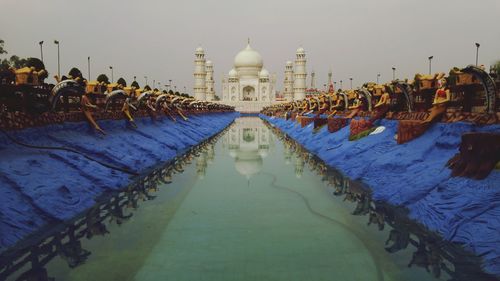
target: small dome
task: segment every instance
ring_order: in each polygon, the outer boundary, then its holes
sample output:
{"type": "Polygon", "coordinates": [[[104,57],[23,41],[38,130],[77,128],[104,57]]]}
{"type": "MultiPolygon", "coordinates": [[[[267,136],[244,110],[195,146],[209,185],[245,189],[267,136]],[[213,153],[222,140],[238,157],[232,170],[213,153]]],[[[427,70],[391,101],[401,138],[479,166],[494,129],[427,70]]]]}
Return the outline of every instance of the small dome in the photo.
{"type": "Polygon", "coordinates": [[[212,66],[213,64],[214,63],[210,60],[207,60],[206,62],[206,66],[212,66]]]}
{"type": "Polygon", "coordinates": [[[196,48],[196,52],[199,53],[200,52],[204,52],[204,49],[200,46],[196,48]]]}
{"type": "Polygon", "coordinates": [[[305,50],[301,47],[299,47],[296,52],[298,54],[304,54],[305,52],[305,50]]]}
{"type": "Polygon", "coordinates": [[[236,78],[238,77],[238,73],[234,68],[230,70],[228,74],[229,78],[236,78]]]}
{"type": "Polygon", "coordinates": [[[287,61],[286,64],[288,66],[292,66],[293,64],[293,62],[291,61],[287,61]]]}
{"type": "Polygon", "coordinates": [[[238,53],[235,58],[234,61],[234,65],[236,68],[243,67],[247,67],[262,68],[263,64],[263,61],[261,55],[256,51],[251,48],[249,44],[248,44],[246,48],[238,53]]]}
{"type": "Polygon", "coordinates": [[[266,69],[262,69],[259,74],[259,77],[262,78],[269,78],[269,73],[266,69]]]}

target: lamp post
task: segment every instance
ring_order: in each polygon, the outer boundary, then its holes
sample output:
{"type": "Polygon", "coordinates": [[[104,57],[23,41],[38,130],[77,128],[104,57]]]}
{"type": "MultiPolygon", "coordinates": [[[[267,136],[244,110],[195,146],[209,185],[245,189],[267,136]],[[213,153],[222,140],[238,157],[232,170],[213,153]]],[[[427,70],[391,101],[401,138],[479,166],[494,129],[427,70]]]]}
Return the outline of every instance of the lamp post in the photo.
{"type": "Polygon", "coordinates": [[[114,81],[114,74],[113,67],[111,66],[109,66],[109,68],[111,71],[111,83],[115,82],[114,81]]]}
{"type": "Polygon", "coordinates": [[[170,91],[172,84],[172,79],[167,80],[169,81],[169,89],[168,90],[170,91]]]}
{"type": "Polygon", "coordinates": [[[148,85],[148,77],[146,76],[144,76],[145,80],[145,86],[148,85]]]}
{"type": "Polygon", "coordinates": [[[327,89],[327,84],[322,85],[324,86],[325,92],[329,89],[327,89]]]}
{"type": "Polygon", "coordinates": [[[155,88],[156,82],[154,78],[153,81],[153,90],[155,88]]]}
{"type": "Polygon", "coordinates": [[[379,79],[381,75],[379,72],[377,75],[377,84],[379,84],[379,79]]]}
{"type": "Polygon", "coordinates": [[[58,76],[60,80],[60,45],[58,40],[54,40],[54,44],[58,45],[57,46],[57,52],[58,68],[58,76]]]}
{"type": "Polygon", "coordinates": [[[333,83],[334,85],[335,90],[336,88],[336,86],[337,82],[335,80],[333,83]]]}
{"type": "Polygon", "coordinates": [[[91,72],[90,68],[91,70],[90,63],[90,56],[88,56],[88,81],[91,81],[91,72]]]}
{"type": "Polygon", "coordinates": [[[343,86],[341,85],[343,85],[343,81],[341,79],[340,81],[340,88],[341,90],[343,86]]]}
{"type": "Polygon", "coordinates": [[[432,71],[432,62],[433,56],[429,56],[428,58],[429,62],[429,75],[431,75],[432,71]]]}
{"type": "Polygon", "coordinates": [[[393,80],[397,79],[395,78],[396,76],[395,72],[396,74],[396,68],[394,67],[392,67],[393,73],[393,80]]]}
{"type": "Polygon", "coordinates": [[[136,82],[136,76],[133,76],[133,77],[134,80],[132,81],[136,82]]]}
{"type": "Polygon", "coordinates": [[[44,61],[43,56],[43,45],[44,41],[40,41],[39,43],[40,47],[41,60],[42,62],[44,61]]]}
{"type": "Polygon", "coordinates": [[[350,79],[350,88],[352,91],[352,84],[353,78],[352,77],[348,79],[350,79]]]}
{"type": "Polygon", "coordinates": [[[476,49],[476,66],[478,66],[478,54],[480,45],[479,43],[475,43],[476,49]]]}

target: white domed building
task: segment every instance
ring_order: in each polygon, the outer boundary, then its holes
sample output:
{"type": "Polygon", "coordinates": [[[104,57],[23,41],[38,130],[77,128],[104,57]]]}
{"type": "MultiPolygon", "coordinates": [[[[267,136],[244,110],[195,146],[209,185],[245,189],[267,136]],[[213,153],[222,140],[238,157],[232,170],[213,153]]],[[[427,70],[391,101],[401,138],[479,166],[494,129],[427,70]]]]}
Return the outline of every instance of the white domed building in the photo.
{"type": "Polygon", "coordinates": [[[237,111],[244,112],[259,112],[265,106],[273,104],[275,100],[275,87],[276,79],[275,75],[271,75],[264,67],[263,59],[260,54],[256,51],[248,44],[245,48],[237,54],[234,60],[234,66],[223,79],[222,84],[222,102],[235,107],[237,111]]]}

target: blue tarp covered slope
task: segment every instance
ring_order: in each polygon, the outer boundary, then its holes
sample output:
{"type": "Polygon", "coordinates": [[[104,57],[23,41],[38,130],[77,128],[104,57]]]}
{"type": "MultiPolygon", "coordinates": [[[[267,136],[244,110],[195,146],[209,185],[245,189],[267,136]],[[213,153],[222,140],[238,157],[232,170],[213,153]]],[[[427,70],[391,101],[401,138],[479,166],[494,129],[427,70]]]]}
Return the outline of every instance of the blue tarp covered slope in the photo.
{"type": "Polygon", "coordinates": [[[371,135],[357,141],[348,141],[349,127],[345,127],[339,131],[330,134],[325,127],[314,135],[312,125],[302,128],[295,122],[261,115],[261,117],[273,124],[323,160],[329,165],[338,169],[353,180],[361,180],[373,190],[374,200],[383,200],[392,204],[408,207],[410,213],[410,217],[442,235],[447,240],[463,243],[466,248],[484,257],[484,266],[486,271],[495,274],[500,275],[500,171],[495,170],[485,179],[480,181],[460,177],[454,178],[450,177],[451,171],[444,166],[450,158],[457,153],[462,134],[466,132],[480,131],[489,132],[500,132],[500,125],[495,125],[480,127],[467,123],[436,124],[427,131],[425,135],[406,144],[398,145],[395,139],[398,121],[382,120],[380,125],[386,127],[385,131],[376,135],[371,135]]]}
{"type": "MultiPolygon", "coordinates": [[[[0,251],[13,244],[22,238],[50,222],[66,220],[71,218],[95,204],[95,199],[105,191],[116,190],[124,187],[131,182],[129,175],[104,167],[77,154],[64,151],[30,149],[14,144],[4,136],[0,136],[0,251]]],[[[135,129],[128,127],[126,121],[99,121],[100,126],[108,133],[104,137],[95,133],[87,123],[68,123],[43,127],[26,129],[18,132],[10,132],[17,140],[29,144],[47,146],[62,146],[75,149],[101,161],[140,172],[152,167],[162,162],[171,160],[180,153],[221,131],[237,117],[239,113],[219,113],[217,114],[193,115],[186,121],[180,120],[176,123],[166,118],[154,123],[148,118],[140,118],[136,121],[139,128],[135,129]]]]}

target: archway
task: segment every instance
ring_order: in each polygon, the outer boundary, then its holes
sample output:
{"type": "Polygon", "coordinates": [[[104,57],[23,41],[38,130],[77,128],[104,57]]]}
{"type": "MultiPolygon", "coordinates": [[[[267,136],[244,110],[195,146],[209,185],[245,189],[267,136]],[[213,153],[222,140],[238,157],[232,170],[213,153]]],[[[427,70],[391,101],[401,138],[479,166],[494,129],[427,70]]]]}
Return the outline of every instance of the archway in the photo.
{"type": "Polygon", "coordinates": [[[243,88],[243,98],[242,96],[243,101],[254,101],[255,99],[255,88],[251,86],[247,86],[243,88]]]}

